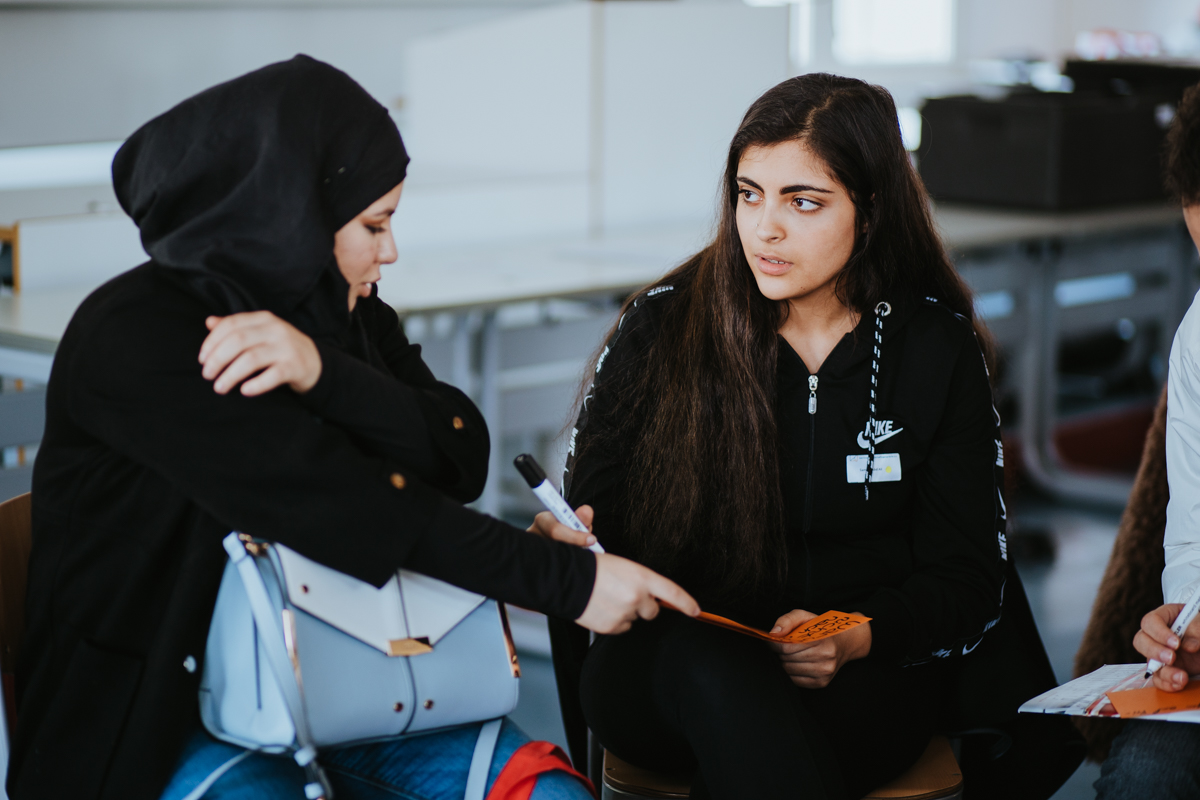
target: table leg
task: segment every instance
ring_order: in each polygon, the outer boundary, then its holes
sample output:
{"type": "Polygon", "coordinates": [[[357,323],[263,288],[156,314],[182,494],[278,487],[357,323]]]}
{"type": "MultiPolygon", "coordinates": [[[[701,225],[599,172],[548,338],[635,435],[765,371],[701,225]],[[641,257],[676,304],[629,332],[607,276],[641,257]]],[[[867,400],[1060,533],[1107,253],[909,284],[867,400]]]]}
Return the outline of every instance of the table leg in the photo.
{"type": "Polygon", "coordinates": [[[486,420],[491,437],[491,446],[488,469],[488,480],[478,506],[480,511],[497,517],[501,510],[501,488],[502,466],[501,461],[502,439],[502,426],[499,383],[500,361],[500,346],[497,313],[494,309],[484,313],[481,334],[481,361],[479,379],[479,400],[480,410],[486,420]]]}
{"type": "Polygon", "coordinates": [[[457,313],[454,318],[454,327],[452,337],[450,382],[469,396],[473,395],[474,386],[472,362],[471,320],[469,312],[463,311],[457,313]]]}
{"type": "Polygon", "coordinates": [[[1040,488],[1061,498],[1121,507],[1127,503],[1132,487],[1132,478],[1075,473],[1062,467],[1054,450],[1053,437],[1057,397],[1058,310],[1054,294],[1057,279],[1056,258],[1051,247],[1042,247],[1038,257],[1026,259],[1027,276],[1025,298],[1028,310],[1029,328],[1020,356],[1021,384],[1019,392],[1021,449],[1024,468],[1031,481],[1040,488]]]}

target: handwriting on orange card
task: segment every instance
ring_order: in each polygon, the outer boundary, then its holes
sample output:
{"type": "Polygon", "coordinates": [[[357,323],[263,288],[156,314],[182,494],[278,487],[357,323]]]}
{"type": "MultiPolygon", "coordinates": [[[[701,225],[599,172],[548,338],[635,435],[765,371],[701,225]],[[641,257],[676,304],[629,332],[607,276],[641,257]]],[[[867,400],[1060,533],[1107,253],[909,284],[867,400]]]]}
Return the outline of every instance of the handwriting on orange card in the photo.
{"type": "Polygon", "coordinates": [[[805,643],[814,642],[843,632],[869,621],[868,617],[835,611],[829,611],[802,624],[792,631],[785,635],[770,637],[773,639],[790,643],[805,643]]]}
{"type": "Polygon", "coordinates": [[[805,622],[786,634],[771,634],[714,614],[703,612],[697,617],[701,621],[761,639],[769,641],[792,643],[812,643],[836,635],[869,621],[869,617],[854,615],[836,611],[830,611],[805,622]]]}
{"type": "Polygon", "coordinates": [[[1180,692],[1164,692],[1152,686],[1140,689],[1108,692],[1107,696],[1121,718],[1130,718],[1154,714],[1196,709],[1200,709],[1200,680],[1193,680],[1180,692]]]}

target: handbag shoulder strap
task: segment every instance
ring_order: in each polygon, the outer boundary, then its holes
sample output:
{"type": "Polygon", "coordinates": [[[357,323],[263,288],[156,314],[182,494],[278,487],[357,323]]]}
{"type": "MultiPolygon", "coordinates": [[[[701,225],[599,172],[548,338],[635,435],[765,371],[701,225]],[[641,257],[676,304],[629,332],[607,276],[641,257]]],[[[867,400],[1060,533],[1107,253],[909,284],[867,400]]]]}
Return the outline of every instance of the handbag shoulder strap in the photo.
{"type": "Polygon", "coordinates": [[[484,723],[479,732],[469,770],[464,800],[484,800],[491,763],[501,730],[503,718],[499,718],[484,723]]]}
{"type": "Polygon", "coordinates": [[[332,791],[324,772],[316,761],[317,751],[310,732],[295,668],[288,655],[281,616],[277,617],[270,600],[266,585],[256,563],[236,533],[230,533],[223,541],[224,548],[235,565],[247,595],[254,620],[262,634],[269,665],[286,704],[295,729],[298,748],[293,755],[294,760],[306,770],[308,781],[305,790],[307,800],[332,799],[332,791]]]}

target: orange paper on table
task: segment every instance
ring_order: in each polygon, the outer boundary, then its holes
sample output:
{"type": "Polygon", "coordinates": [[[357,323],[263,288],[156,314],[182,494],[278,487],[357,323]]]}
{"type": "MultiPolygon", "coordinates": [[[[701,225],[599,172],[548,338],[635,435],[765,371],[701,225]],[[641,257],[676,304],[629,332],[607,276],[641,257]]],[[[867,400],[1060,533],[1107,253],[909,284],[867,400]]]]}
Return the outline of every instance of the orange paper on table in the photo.
{"type": "Polygon", "coordinates": [[[789,633],[782,635],[773,634],[749,627],[735,621],[707,612],[701,612],[697,619],[727,629],[767,641],[794,643],[808,643],[817,641],[833,636],[869,621],[869,617],[836,611],[829,611],[800,625],[789,633]]]}
{"type": "Polygon", "coordinates": [[[1180,692],[1164,692],[1152,686],[1140,689],[1108,692],[1107,696],[1121,718],[1131,718],[1148,715],[1188,710],[1200,709],[1200,680],[1193,680],[1180,692]]]}

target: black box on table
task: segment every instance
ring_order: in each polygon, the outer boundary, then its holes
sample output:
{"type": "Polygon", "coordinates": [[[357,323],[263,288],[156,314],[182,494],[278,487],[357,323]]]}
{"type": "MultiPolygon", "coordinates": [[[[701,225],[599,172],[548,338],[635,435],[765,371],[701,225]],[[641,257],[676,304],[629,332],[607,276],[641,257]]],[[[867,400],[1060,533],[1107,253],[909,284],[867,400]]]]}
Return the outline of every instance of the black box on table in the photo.
{"type": "Polygon", "coordinates": [[[1068,210],[1154,201],[1165,197],[1161,175],[1161,150],[1172,107],[1160,98],[1134,94],[1116,98],[1092,93],[1016,92],[996,101],[968,95],[928,99],[922,108],[923,128],[917,167],[934,199],[1033,209],[1068,210]]]}

